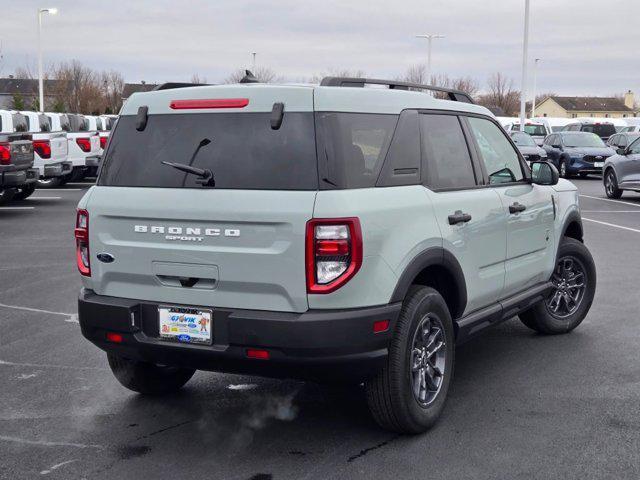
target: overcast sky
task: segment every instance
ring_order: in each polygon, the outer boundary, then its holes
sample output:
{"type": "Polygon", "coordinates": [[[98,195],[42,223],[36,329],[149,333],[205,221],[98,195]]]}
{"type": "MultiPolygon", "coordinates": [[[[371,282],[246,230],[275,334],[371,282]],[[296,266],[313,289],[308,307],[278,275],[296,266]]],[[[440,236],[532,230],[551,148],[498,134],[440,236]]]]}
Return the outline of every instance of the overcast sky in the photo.
{"type": "MultiPolygon", "coordinates": [[[[18,67],[36,64],[36,11],[38,7],[59,7],[59,15],[45,18],[43,27],[45,63],[76,59],[95,69],[116,69],[130,82],[188,81],[195,72],[213,83],[220,81],[236,68],[251,65],[250,52],[257,52],[257,63],[270,68],[293,81],[335,69],[359,69],[374,77],[394,77],[403,73],[410,65],[426,61],[426,41],[413,37],[420,33],[440,33],[447,37],[433,42],[433,72],[456,76],[473,76],[483,86],[491,72],[500,71],[513,78],[518,89],[520,84],[524,0],[277,0],[214,0],[210,1],[148,0],[69,1],[1,0],[0,38],[3,58],[0,62],[0,76],[7,76],[18,67]]],[[[541,58],[538,77],[538,92],[552,91],[567,95],[602,95],[618,93],[631,89],[640,95],[640,0],[531,0],[530,58],[541,58]]]]}

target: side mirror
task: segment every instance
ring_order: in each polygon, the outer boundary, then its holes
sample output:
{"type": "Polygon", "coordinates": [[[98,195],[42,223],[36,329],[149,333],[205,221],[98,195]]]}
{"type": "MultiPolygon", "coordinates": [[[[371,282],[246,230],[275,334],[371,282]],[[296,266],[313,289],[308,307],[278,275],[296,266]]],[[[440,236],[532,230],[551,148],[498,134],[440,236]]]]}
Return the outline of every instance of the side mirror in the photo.
{"type": "Polygon", "coordinates": [[[556,185],[559,180],[559,173],[555,166],[548,162],[540,161],[530,163],[532,173],[531,180],[532,178],[532,183],[540,185],[556,185]]]}
{"type": "Polygon", "coordinates": [[[616,149],[616,153],[620,155],[626,155],[626,148],[624,147],[620,147],[616,149]]]}
{"type": "Polygon", "coordinates": [[[563,148],[560,146],[562,145],[559,145],[555,144],[557,145],[552,145],[552,148],[559,149],[563,148]]]}

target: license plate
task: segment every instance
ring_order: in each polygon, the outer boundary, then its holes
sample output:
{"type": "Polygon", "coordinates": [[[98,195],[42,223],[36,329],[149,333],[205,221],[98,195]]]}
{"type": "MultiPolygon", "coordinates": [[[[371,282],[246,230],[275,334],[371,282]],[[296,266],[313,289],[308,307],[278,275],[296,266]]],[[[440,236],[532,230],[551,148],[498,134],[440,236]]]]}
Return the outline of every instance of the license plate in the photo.
{"type": "Polygon", "coordinates": [[[604,166],[604,162],[594,162],[594,167],[599,168],[603,167],[604,166]]]}
{"type": "Polygon", "coordinates": [[[167,341],[196,344],[212,344],[212,311],[189,307],[158,307],[160,339],[167,341]]]}

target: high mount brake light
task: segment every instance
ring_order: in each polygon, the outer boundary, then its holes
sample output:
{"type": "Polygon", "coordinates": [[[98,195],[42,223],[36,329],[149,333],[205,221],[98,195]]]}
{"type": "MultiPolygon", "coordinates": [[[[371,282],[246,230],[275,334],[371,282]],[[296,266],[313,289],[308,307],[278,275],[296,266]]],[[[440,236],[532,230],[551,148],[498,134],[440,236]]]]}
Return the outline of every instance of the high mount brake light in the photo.
{"type": "Polygon", "coordinates": [[[49,140],[33,140],[33,148],[36,153],[43,159],[47,159],[51,158],[51,146],[49,140]]]}
{"type": "Polygon", "coordinates": [[[9,165],[11,162],[11,157],[10,144],[7,142],[0,142],[0,165],[9,165]]]}
{"type": "Polygon", "coordinates": [[[89,215],[87,211],[83,209],[78,209],[77,212],[76,226],[74,232],[76,243],[76,259],[79,272],[84,276],[91,276],[89,245],[89,215]]]}
{"type": "Polygon", "coordinates": [[[175,110],[178,109],[214,109],[237,108],[245,108],[249,103],[249,98],[231,98],[229,99],[201,99],[179,100],[174,100],[170,102],[170,108],[175,110]]]}
{"type": "Polygon", "coordinates": [[[91,150],[91,139],[86,137],[76,138],[76,142],[83,152],[90,152],[91,150]]]}
{"type": "Polygon", "coordinates": [[[363,255],[361,226],[358,218],[354,217],[347,218],[323,219],[313,219],[307,222],[306,233],[306,263],[307,293],[324,294],[333,292],[349,281],[357,272],[361,266],[363,255]]]}

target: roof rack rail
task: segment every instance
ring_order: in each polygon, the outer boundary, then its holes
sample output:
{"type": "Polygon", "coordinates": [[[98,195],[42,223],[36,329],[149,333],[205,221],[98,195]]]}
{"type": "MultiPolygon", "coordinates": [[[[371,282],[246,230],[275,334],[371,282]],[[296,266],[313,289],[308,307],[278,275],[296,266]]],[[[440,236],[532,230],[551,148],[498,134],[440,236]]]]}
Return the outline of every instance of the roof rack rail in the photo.
{"type": "Polygon", "coordinates": [[[205,86],[210,84],[187,83],[179,82],[168,82],[166,83],[160,84],[153,88],[153,91],[172,89],[191,87],[200,86],[205,86]]]}
{"type": "Polygon", "coordinates": [[[449,100],[474,104],[475,103],[468,93],[458,90],[442,87],[408,82],[365,78],[337,77],[324,77],[319,85],[324,86],[347,87],[363,87],[368,84],[373,85],[386,85],[389,89],[404,90],[414,89],[427,90],[438,92],[446,93],[449,100]]]}

